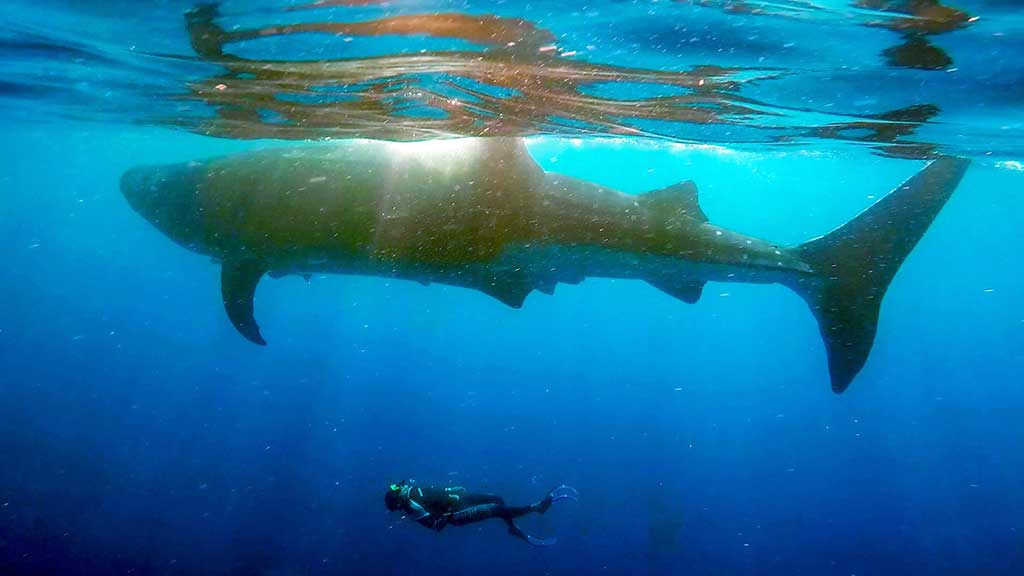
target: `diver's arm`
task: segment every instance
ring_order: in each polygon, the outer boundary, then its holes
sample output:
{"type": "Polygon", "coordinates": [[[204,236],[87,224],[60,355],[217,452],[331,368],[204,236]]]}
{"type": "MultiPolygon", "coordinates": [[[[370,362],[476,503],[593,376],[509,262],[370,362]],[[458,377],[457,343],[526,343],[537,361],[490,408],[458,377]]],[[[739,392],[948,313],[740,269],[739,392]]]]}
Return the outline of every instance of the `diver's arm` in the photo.
{"type": "Polygon", "coordinates": [[[436,531],[441,531],[448,523],[448,517],[447,513],[452,505],[446,490],[429,487],[425,489],[416,488],[412,491],[408,503],[408,508],[415,521],[426,527],[436,531]]]}

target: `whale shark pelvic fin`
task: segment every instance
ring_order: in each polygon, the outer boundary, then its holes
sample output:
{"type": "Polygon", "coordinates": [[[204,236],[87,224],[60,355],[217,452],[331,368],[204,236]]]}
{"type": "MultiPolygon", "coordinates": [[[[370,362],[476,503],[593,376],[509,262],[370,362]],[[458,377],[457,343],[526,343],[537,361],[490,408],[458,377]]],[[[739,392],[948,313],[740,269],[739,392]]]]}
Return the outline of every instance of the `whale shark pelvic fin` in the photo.
{"type": "Polygon", "coordinates": [[[475,288],[511,307],[518,309],[522,307],[526,298],[534,288],[525,275],[519,272],[509,272],[487,279],[475,288]]]}
{"type": "Polygon", "coordinates": [[[221,288],[224,307],[230,320],[239,333],[252,342],[261,345],[266,345],[253,315],[253,299],[257,284],[267,271],[265,266],[259,261],[254,259],[237,259],[227,258],[222,262],[221,279],[221,288]]]}
{"type": "Polygon", "coordinates": [[[701,297],[705,282],[694,280],[678,280],[659,279],[655,280],[647,280],[648,284],[671,296],[690,304],[697,303],[701,297]]]}
{"type": "Polygon", "coordinates": [[[814,274],[794,276],[787,284],[806,300],[817,320],[826,349],[833,392],[842,393],[865,363],[875,337],[882,298],[897,270],[918,242],[958,185],[970,162],[964,158],[940,157],[855,218],[833,231],[794,248],[794,252],[813,269],[814,274]]]}

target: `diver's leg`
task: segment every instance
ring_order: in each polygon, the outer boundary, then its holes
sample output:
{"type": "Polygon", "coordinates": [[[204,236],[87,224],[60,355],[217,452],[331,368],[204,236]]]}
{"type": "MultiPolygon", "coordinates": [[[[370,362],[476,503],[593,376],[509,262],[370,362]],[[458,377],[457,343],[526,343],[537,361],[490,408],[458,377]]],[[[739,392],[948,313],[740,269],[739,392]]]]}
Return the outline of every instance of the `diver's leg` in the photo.
{"type": "Polygon", "coordinates": [[[538,511],[538,503],[525,506],[504,506],[502,509],[502,517],[509,521],[527,514],[538,511]]]}
{"type": "Polygon", "coordinates": [[[557,538],[541,538],[533,536],[525,532],[515,524],[515,522],[511,520],[506,520],[509,526],[509,531],[510,535],[521,539],[534,546],[544,547],[553,545],[557,542],[557,538]]]}
{"type": "Polygon", "coordinates": [[[564,485],[560,485],[549,492],[541,501],[525,506],[506,506],[500,497],[495,496],[493,502],[499,506],[499,514],[507,521],[517,518],[530,513],[536,513],[543,514],[551,507],[552,503],[560,500],[567,499],[578,501],[578,492],[571,487],[564,485]]]}
{"type": "Polygon", "coordinates": [[[537,538],[526,533],[515,523],[514,519],[533,512],[543,514],[551,506],[552,502],[566,498],[577,500],[576,491],[563,485],[551,491],[541,502],[525,506],[510,507],[506,505],[501,497],[488,494],[468,494],[461,497],[458,502],[458,509],[449,513],[451,523],[458,526],[494,518],[501,518],[506,524],[511,535],[525,541],[534,546],[551,546],[557,541],[553,538],[537,538]]]}
{"type": "Polygon", "coordinates": [[[505,518],[508,528],[509,534],[513,536],[521,539],[525,541],[529,542],[528,536],[513,520],[505,518]]]}
{"type": "Polygon", "coordinates": [[[505,505],[504,501],[501,497],[494,494],[483,494],[466,494],[460,495],[457,501],[458,508],[466,508],[479,505],[488,504],[494,504],[502,507],[505,505]]]}
{"type": "Polygon", "coordinates": [[[493,503],[483,503],[467,506],[463,505],[448,514],[450,523],[457,526],[460,526],[490,519],[503,517],[503,511],[504,507],[492,502],[493,503]]]}
{"type": "Polygon", "coordinates": [[[510,518],[517,518],[521,516],[532,512],[540,514],[543,514],[551,507],[552,503],[564,499],[570,499],[574,501],[578,501],[578,494],[576,490],[566,485],[561,485],[552,490],[540,501],[528,506],[516,507],[506,507],[506,512],[510,518]]]}

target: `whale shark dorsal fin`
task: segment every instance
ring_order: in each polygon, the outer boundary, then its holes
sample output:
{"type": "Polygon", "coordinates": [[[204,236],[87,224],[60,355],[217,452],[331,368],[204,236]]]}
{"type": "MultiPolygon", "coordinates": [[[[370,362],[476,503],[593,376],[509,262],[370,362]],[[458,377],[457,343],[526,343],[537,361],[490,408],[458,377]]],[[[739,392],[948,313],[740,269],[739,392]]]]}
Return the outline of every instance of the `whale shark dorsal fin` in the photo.
{"type": "Polygon", "coordinates": [[[523,139],[515,137],[484,137],[478,139],[480,143],[481,161],[493,170],[498,170],[504,178],[516,178],[528,177],[542,171],[530,154],[523,139]]]}
{"type": "Polygon", "coordinates": [[[698,302],[702,294],[705,283],[701,281],[689,280],[674,281],[660,279],[656,280],[648,280],[647,282],[654,287],[671,296],[690,304],[698,302]]]}
{"type": "Polygon", "coordinates": [[[526,147],[523,139],[515,137],[482,137],[479,141],[483,149],[496,160],[513,157],[517,155],[526,153],[526,147]]]}
{"type": "Polygon", "coordinates": [[[243,259],[227,258],[222,262],[221,281],[222,298],[226,313],[234,326],[243,337],[259,345],[266,345],[253,315],[253,299],[258,282],[266,272],[266,268],[260,261],[253,259],[243,259]]]}
{"type": "Polygon", "coordinates": [[[646,193],[640,196],[648,206],[655,211],[669,217],[685,216],[703,222],[707,222],[708,218],[699,205],[697,187],[693,181],[689,180],[646,193]]]}

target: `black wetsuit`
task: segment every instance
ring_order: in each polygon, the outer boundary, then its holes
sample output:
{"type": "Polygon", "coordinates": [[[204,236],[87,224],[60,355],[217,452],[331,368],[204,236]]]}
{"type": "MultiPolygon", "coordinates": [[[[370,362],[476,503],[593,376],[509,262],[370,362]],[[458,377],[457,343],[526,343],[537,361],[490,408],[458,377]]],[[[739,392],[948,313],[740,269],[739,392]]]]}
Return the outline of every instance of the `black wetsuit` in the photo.
{"type": "Polygon", "coordinates": [[[514,519],[532,512],[543,513],[550,504],[550,499],[531,505],[514,507],[506,505],[502,497],[491,494],[471,494],[461,487],[440,488],[436,487],[413,487],[409,491],[409,495],[402,508],[404,512],[424,526],[439,531],[449,524],[460,526],[493,518],[500,518],[507,524],[510,533],[525,540],[528,536],[515,524],[514,519]]]}

